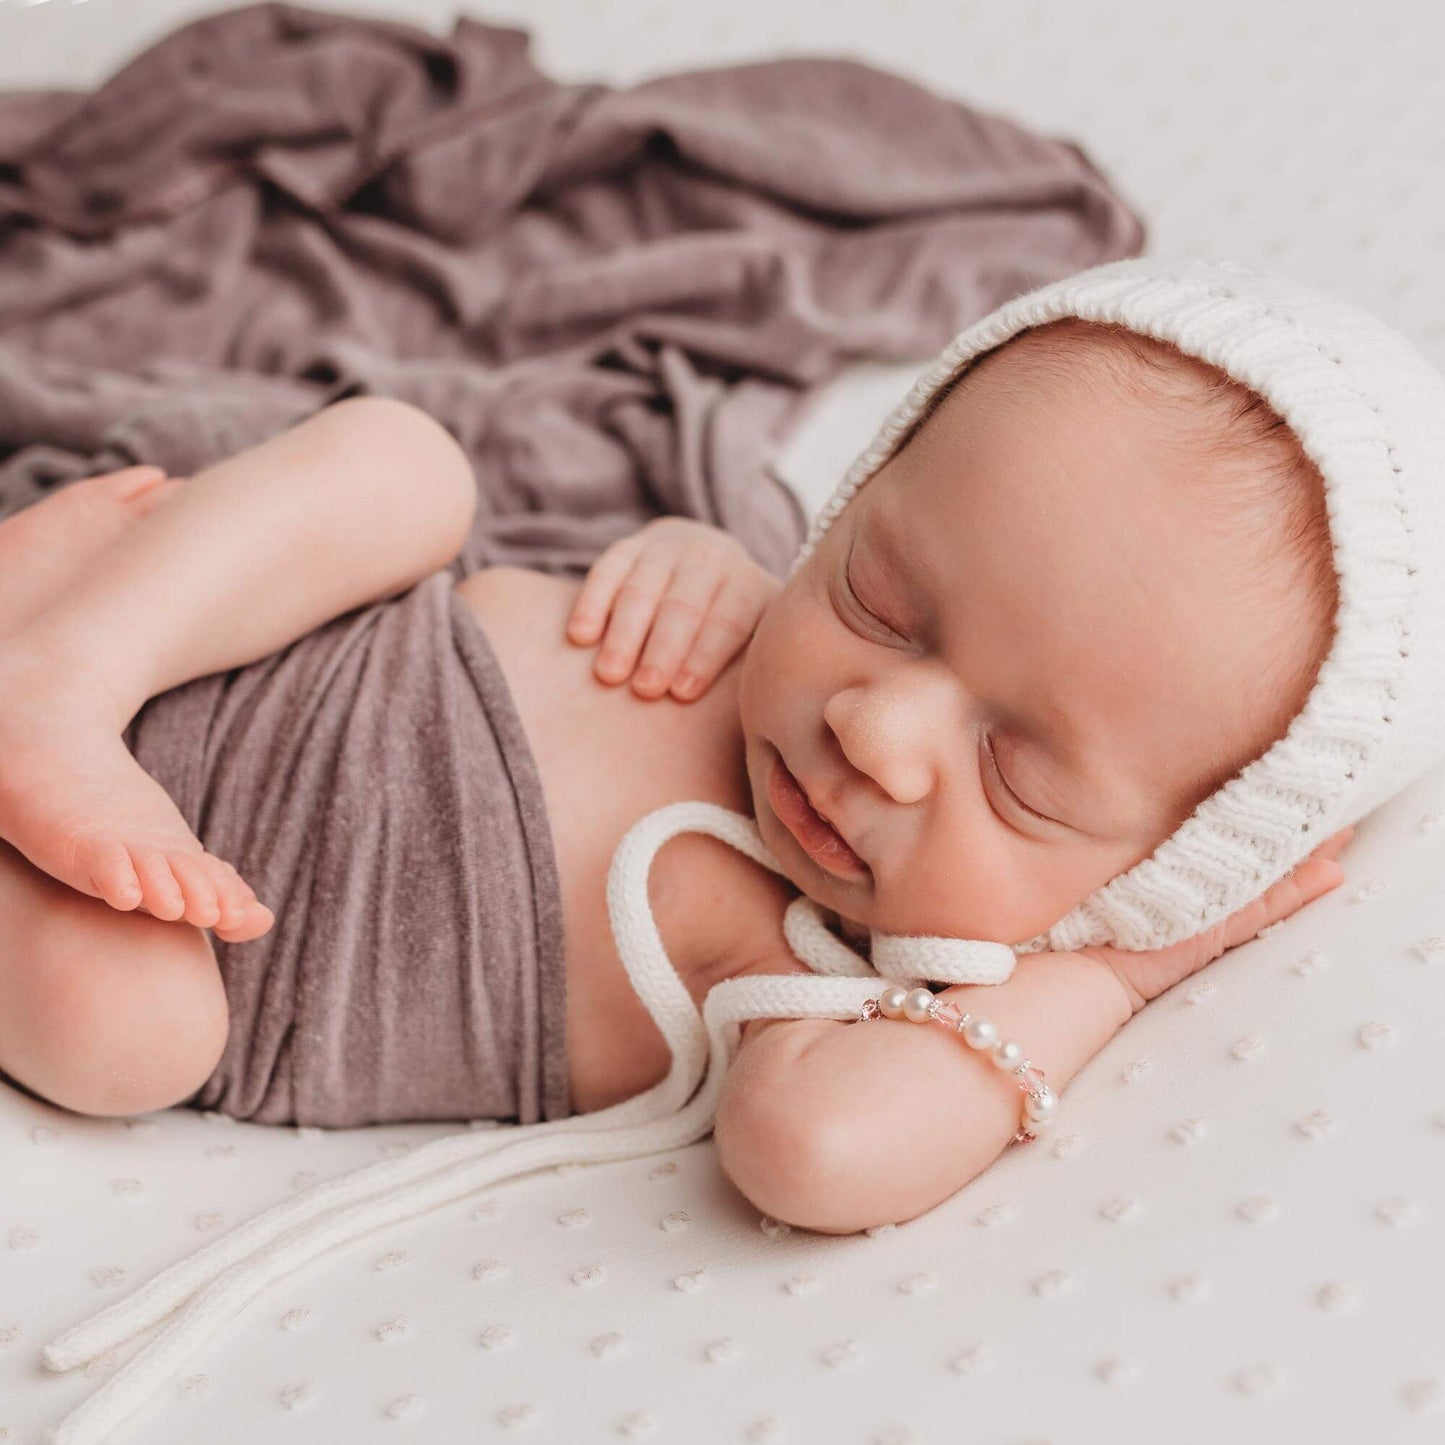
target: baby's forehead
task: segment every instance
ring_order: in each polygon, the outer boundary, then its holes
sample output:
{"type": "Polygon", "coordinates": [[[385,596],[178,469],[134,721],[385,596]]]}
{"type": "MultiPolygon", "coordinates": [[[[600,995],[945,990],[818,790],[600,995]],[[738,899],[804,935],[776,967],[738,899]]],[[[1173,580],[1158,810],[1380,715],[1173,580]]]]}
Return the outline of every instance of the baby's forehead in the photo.
{"type": "Polygon", "coordinates": [[[963,411],[973,399],[995,408],[1004,400],[1030,408],[1050,408],[1068,397],[1131,415],[1136,422],[1146,422],[1167,413],[1189,412],[1222,385],[1234,384],[1221,371],[1169,344],[1124,328],[1070,319],[1026,330],[964,366],[940,391],[940,407],[949,404],[951,412],[963,411]]]}
{"type": "MultiPolygon", "coordinates": [[[[1035,451],[1040,441],[1066,457],[1071,446],[1095,449],[1102,443],[1144,446],[1155,461],[1172,469],[1198,470],[1198,463],[1239,459],[1260,439],[1262,399],[1222,371],[1163,342],[1115,325],[1068,318],[1025,330],[962,366],[933,392],[874,480],[932,476],[940,480],[978,452],[1011,462],[1016,453],[1035,451]]],[[[918,498],[908,525],[916,529],[929,526],[929,508],[918,498]]],[[[944,486],[928,493],[933,508],[946,507],[957,494],[944,486]]],[[[997,484],[1026,483],[1026,474],[1006,471],[997,484]]]]}

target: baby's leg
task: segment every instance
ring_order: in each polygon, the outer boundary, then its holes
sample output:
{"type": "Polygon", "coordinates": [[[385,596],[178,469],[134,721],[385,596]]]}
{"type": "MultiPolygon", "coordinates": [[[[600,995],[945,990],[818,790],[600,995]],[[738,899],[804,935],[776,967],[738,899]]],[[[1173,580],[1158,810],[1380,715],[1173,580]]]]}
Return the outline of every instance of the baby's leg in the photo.
{"type": "Polygon", "coordinates": [[[103,554],[87,576],[23,630],[25,648],[82,666],[114,694],[125,726],[147,699],[191,679],[253,662],[351,609],[400,592],[452,560],[464,541],[476,507],[476,486],[469,459],[441,425],[411,405],[381,396],[341,401],[245,452],[200,471],[103,554]]]}
{"type": "MultiPolygon", "coordinates": [[[[47,876],[0,842],[0,1068],[15,1082],[58,1105],[87,1114],[126,1115],[169,1106],[188,1097],[209,1076],[224,1046],[229,1021],[225,992],[207,936],[199,928],[116,911],[47,876]]],[[[75,576],[126,530],[184,484],[153,467],[135,467],[69,484],[0,524],[0,638],[18,629],[64,592],[75,576]]]]}
{"type": "Polygon", "coordinates": [[[6,844],[0,843],[0,1068],[15,1081],[53,1103],[84,1114],[122,1116],[165,1108],[184,1101],[209,1077],[225,1047],[230,1018],[224,986],[206,933],[188,924],[117,912],[40,872],[6,844]]]}
{"type": "Polygon", "coordinates": [[[0,523],[0,638],[19,630],[67,591],[78,575],[123,533],[184,483],[168,477],[160,467],[139,464],[111,473],[69,483],[0,523]]]}
{"type": "Polygon", "coordinates": [[[455,557],[476,508],[475,480],[467,457],[439,424],[406,403],[365,397],[338,404],[235,458],[199,472],[111,545],[65,596],[0,643],[0,837],[52,876],[125,912],[142,905],[162,920],[185,918],[236,942],[260,935],[271,919],[226,864],[206,854],[164,791],[134,762],[119,735],[149,697],[196,677],[255,661],[345,611],[404,590],[455,557]]]}

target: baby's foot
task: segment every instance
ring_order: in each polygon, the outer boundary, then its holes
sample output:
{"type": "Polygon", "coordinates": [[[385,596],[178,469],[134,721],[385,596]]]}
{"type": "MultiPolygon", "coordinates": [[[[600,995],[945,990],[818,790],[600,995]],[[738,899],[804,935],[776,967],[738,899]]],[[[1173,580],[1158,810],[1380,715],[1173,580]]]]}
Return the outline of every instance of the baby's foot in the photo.
{"type": "Polygon", "coordinates": [[[167,477],[162,467],[144,465],[74,482],[0,522],[0,638],[14,634],[53,603],[95,557],[184,483],[167,477]]]}
{"type": "Polygon", "coordinates": [[[21,639],[0,640],[0,835],[38,867],[63,882],[124,912],[141,907],[161,920],[183,920],[210,929],[227,942],[245,942],[267,932],[275,919],[229,864],[205,851],[164,789],[140,767],[123,742],[121,706],[99,679],[72,664],[27,648],[21,639]]]}

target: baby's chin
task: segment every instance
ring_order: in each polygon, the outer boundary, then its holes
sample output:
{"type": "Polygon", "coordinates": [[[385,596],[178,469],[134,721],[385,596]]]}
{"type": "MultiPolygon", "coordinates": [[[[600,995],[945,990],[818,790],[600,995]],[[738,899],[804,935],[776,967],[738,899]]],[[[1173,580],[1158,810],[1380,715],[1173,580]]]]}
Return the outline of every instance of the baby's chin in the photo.
{"type": "Polygon", "coordinates": [[[784,876],[799,892],[819,908],[827,925],[837,929],[845,939],[854,944],[868,941],[872,936],[869,926],[841,912],[829,898],[818,896],[825,890],[818,889],[814,879],[797,877],[782,859],[778,859],[784,876]]]}

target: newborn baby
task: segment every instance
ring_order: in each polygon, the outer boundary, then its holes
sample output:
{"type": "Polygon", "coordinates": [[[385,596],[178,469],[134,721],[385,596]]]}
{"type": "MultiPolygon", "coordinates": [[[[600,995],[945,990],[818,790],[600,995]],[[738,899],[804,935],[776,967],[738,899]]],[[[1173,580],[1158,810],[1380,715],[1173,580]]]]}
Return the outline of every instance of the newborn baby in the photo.
{"type": "MultiPolygon", "coordinates": [[[[1072,318],[1027,331],[969,367],[782,585],[720,532],[665,518],[605,552],[584,583],[498,566],[456,584],[437,575],[462,545],[476,502],[469,461],[440,427],[406,404],[373,397],[338,403],[259,447],[177,483],[143,471],[75,485],[0,526],[0,898],[0,1068],[35,1093],[83,1113],[127,1114],[200,1100],[234,1036],[227,990],[266,974],[274,915],[247,885],[248,859],[215,857],[201,810],[194,828],[122,742],[148,700],[217,673],[244,677],[346,614],[368,620],[444,584],[501,670],[545,794],[562,912],[567,1096],[572,1112],[591,1112],[647,1089],[666,1073],[670,1053],[621,966],[606,907],[607,868],[633,822],[667,803],[698,798],[752,816],[785,877],[705,834],[679,835],[659,853],[648,887],[664,946],[697,1005],[724,978],[804,970],[782,940],[782,912],[801,891],[856,939],[867,930],[1017,941],[1037,934],[1172,833],[1199,802],[1285,731],[1329,647],[1337,596],[1320,480],[1290,433],[1250,392],[1166,345],[1072,318]]],[[[963,1185],[1011,1137],[1018,1092],[939,1033],[826,1019],[756,1020],[746,1024],[716,1123],[723,1165],[751,1200],[777,1217],[834,1231],[917,1214],[963,1185]],[[820,1171],[883,1077],[897,1100],[942,1087],[959,1100],[950,1128],[977,1137],[977,1158],[938,1163],[927,1118],[899,1131],[886,1168],[820,1171]]],[[[1144,1003],[1221,952],[1338,884],[1344,831],[1227,925],[1155,954],[1099,948],[1028,956],[1008,984],[986,988],[986,1014],[1024,1039],[1056,1091],[1144,1003]]],[[[453,859],[428,855],[405,884],[419,897],[453,859]]],[[[459,1097],[449,1118],[478,1118],[475,1101],[459,1097]]]]}

